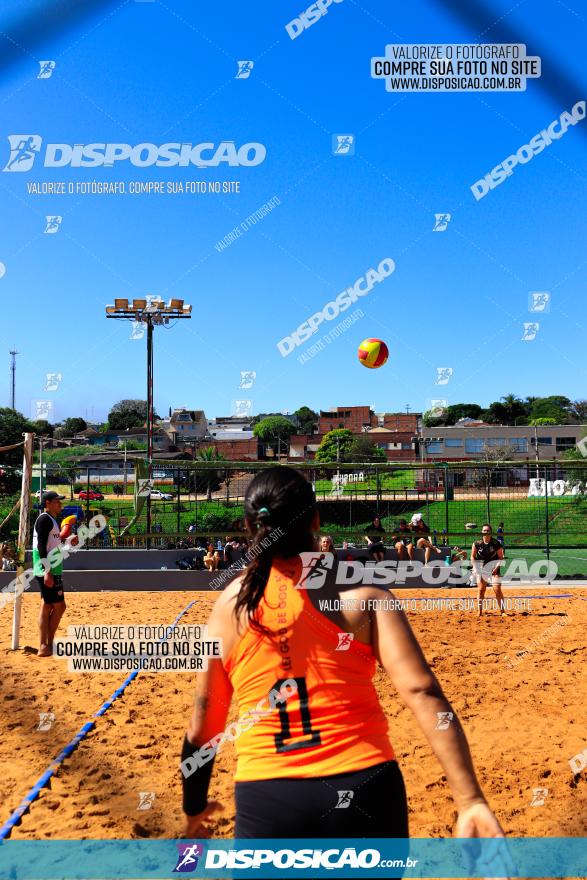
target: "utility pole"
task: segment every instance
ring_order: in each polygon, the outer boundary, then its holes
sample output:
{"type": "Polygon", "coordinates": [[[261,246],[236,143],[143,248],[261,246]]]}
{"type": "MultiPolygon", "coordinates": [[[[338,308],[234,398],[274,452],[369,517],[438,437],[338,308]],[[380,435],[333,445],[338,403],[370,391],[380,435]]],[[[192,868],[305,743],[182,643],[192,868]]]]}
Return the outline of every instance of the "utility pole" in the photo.
{"type": "Polygon", "coordinates": [[[16,365],[16,355],[19,354],[18,350],[12,349],[9,353],[11,357],[11,409],[15,410],[15,387],[16,365]]]}

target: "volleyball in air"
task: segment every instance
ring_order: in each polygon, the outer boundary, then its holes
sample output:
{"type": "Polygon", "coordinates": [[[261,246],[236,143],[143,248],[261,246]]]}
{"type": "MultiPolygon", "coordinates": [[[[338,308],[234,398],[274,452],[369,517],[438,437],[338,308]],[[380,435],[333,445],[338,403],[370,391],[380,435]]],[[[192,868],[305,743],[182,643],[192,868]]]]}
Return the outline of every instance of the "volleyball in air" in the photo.
{"type": "Polygon", "coordinates": [[[386,362],[389,354],[387,346],[382,340],[375,338],[366,338],[360,345],[358,349],[357,355],[362,365],[371,369],[382,367],[386,362]]]}

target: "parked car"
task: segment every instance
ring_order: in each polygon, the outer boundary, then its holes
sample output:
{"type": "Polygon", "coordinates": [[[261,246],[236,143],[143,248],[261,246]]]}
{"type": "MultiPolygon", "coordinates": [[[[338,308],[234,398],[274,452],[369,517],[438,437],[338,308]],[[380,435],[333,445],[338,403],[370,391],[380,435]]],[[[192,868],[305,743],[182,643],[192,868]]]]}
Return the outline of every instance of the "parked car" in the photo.
{"type": "Polygon", "coordinates": [[[151,499],[162,500],[170,500],[174,497],[172,494],[163,492],[158,490],[151,490],[150,495],[151,499]]]}
{"type": "MultiPolygon", "coordinates": [[[[39,500],[40,500],[40,496],[41,494],[40,490],[37,490],[34,494],[33,492],[33,497],[39,500]]],[[[46,487],[48,486],[44,487],[43,492],[52,491],[54,487],[46,487]]]]}
{"type": "Polygon", "coordinates": [[[104,496],[102,493],[92,490],[83,490],[79,492],[78,497],[81,500],[88,500],[93,501],[100,500],[104,500],[104,496]]]}

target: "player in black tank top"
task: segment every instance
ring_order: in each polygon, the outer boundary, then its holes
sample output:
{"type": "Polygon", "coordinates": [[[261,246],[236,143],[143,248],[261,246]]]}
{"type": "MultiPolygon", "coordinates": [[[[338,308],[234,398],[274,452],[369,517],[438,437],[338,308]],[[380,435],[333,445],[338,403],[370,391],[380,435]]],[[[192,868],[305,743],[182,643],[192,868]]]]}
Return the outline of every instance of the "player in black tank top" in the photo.
{"type": "Polygon", "coordinates": [[[495,592],[499,605],[501,616],[505,616],[505,608],[500,578],[500,564],[504,557],[503,548],[499,541],[492,537],[492,527],[486,523],[482,527],[482,539],[472,544],[471,559],[477,580],[478,590],[478,617],[482,616],[485,592],[490,580],[495,592]]]}

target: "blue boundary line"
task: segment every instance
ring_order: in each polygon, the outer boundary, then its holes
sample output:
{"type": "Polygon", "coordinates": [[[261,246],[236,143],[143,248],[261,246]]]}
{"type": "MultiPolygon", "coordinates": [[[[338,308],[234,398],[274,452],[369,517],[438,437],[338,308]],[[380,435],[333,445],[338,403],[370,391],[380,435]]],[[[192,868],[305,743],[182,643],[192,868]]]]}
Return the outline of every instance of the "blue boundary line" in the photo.
{"type": "MultiPolygon", "coordinates": [[[[0,840],[8,838],[16,825],[24,814],[30,809],[31,805],[59,768],[63,761],[73,753],[79,744],[96,725],[96,721],[90,721],[85,724],[72,739],[51,762],[49,766],[37,780],[18,806],[0,829],[0,840]]],[[[143,669],[142,665],[141,668],[134,670],[94,714],[95,718],[102,717],[143,669]]],[[[180,613],[171,624],[167,625],[166,630],[175,625],[198,600],[193,600],[180,613]]],[[[170,637],[166,635],[160,642],[170,637]]]]}

